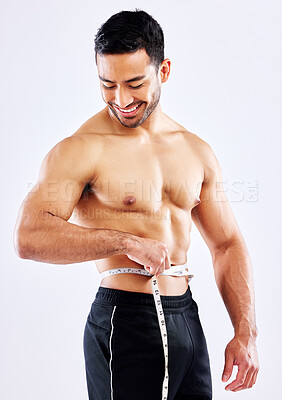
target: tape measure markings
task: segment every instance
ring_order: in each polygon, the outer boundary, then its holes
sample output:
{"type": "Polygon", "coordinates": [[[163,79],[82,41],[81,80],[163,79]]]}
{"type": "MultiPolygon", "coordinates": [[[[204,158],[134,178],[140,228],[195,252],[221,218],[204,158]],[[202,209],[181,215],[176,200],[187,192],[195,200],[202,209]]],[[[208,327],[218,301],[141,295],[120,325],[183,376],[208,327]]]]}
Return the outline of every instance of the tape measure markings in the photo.
{"type": "MultiPolygon", "coordinates": [[[[120,268],[116,268],[104,271],[105,272],[100,273],[101,278],[118,274],[123,273],[133,273],[152,277],[151,283],[155,305],[157,313],[158,321],[160,329],[164,352],[165,366],[164,378],[162,388],[162,400],[167,400],[168,396],[168,384],[169,380],[168,367],[168,342],[167,331],[165,321],[165,317],[161,301],[160,294],[158,286],[156,274],[152,275],[149,271],[139,268],[134,268],[122,267],[120,268]]],[[[187,264],[183,264],[181,265],[176,265],[172,266],[159,275],[178,276],[183,276],[188,275],[188,283],[195,275],[189,274],[187,264]]]]}

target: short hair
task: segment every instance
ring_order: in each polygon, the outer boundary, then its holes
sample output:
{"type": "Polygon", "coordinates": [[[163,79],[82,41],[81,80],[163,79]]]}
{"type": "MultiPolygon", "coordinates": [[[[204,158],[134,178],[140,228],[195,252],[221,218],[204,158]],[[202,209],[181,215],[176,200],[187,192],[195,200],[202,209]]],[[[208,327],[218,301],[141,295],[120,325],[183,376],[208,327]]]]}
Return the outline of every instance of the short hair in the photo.
{"type": "Polygon", "coordinates": [[[97,52],[101,55],[106,54],[118,54],[131,53],[144,48],[150,59],[151,63],[158,69],[164,59],[164,36],[162,28],[154,18],[146,12],[137,8],[133,11],[121,11],[113,15],[99,28],[94,40],[95,46],[95,61],[97,66],[97,52]]]}

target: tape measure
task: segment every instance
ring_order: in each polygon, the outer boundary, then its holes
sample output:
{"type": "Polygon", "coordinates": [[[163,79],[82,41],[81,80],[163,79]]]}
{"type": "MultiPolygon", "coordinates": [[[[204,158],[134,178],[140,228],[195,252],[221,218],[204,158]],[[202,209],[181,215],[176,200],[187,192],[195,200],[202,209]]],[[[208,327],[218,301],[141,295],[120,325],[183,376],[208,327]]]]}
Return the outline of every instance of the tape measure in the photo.
{"type": "MultiPolygon", "coordinates": [[[[168,350],[167,333],[164,314],[161,301],[160,294],[158,286],[156,274],[152,275],[149,271],[139,268],[131,268],[123,267],[121,268],[116,268],[102,272],[100,275],[102,278],[122,273],[133,273],[152,277],[151,283],[157,314],[162,340],[164,352],[165,362],[165,370],[163,383],[162,388],[162,400],[168,400],[168,383],[169,379],[168,368],[168,350]]],[[[187,263],[180,265],[175,265],[166,270],[159,275],[179,276],[183,276],[188,275],[188,283],[194,276],[189,273],[187,263]]]]}

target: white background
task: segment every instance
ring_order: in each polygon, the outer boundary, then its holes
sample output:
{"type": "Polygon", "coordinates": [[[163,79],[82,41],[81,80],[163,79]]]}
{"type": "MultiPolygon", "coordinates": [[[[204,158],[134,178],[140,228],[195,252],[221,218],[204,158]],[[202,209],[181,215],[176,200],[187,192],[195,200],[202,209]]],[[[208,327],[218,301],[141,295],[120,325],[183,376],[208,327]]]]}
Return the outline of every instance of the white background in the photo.
{"type": "Polygon", "coordinates": [[[42,159],[57,142],[75,132],[84,121],[103,108],[94,59],[94,36],[101,24],[118,11],[140,8],[152,15],[163,27],[165,38],[165,56],[172,60],[171,75],[162,88],[161,104],[164,112],[209,143],[217,156],[222,167],[227,195],[250,252],[255,280],[257,325],[260,332],[257,341],[261,368],[254,388],[235,393],[226,392],[221,378],[224,362],[224,349],[233,336],[233,328],[215,283],[210,252],[194,226],[192,230],[192,244],[188,256],[189,265],[195,276],[191,282],[192,293],[199,306],[199,312],[209,348],[213,379],[214,399],[276,399],[280,396],[281,322],[281,184],[280,180],[281,166],[281,73],[282,69],[281,42],[281,6],[278,1],[243,0],[231,1],[120,1],[58,1],[13,0],[2,4],[0,29],[1,33],[1,174],[2,190],[0,303],[1,307],[1,345],[0,398],[7,400],[87,400],[82,340],[85,322],[99,284],[99,276],[94,262],[68,265],[55,265],[17,258],[13,247],[13,231],[19,208],[24,198],[36,181],[42,159]]]}

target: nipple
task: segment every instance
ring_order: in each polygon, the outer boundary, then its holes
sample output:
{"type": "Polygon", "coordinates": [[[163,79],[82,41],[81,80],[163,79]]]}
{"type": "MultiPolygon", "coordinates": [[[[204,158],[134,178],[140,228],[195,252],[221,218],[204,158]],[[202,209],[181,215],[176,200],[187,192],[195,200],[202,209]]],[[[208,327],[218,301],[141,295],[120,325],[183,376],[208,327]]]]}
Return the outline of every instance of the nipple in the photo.
{"type": "Polygon", "coordinates": [[[136,198],[133,196],[128,196],[124,198],[123,203],[126,205],[130,205],[135,203],[136,202],[136,198]]]}

